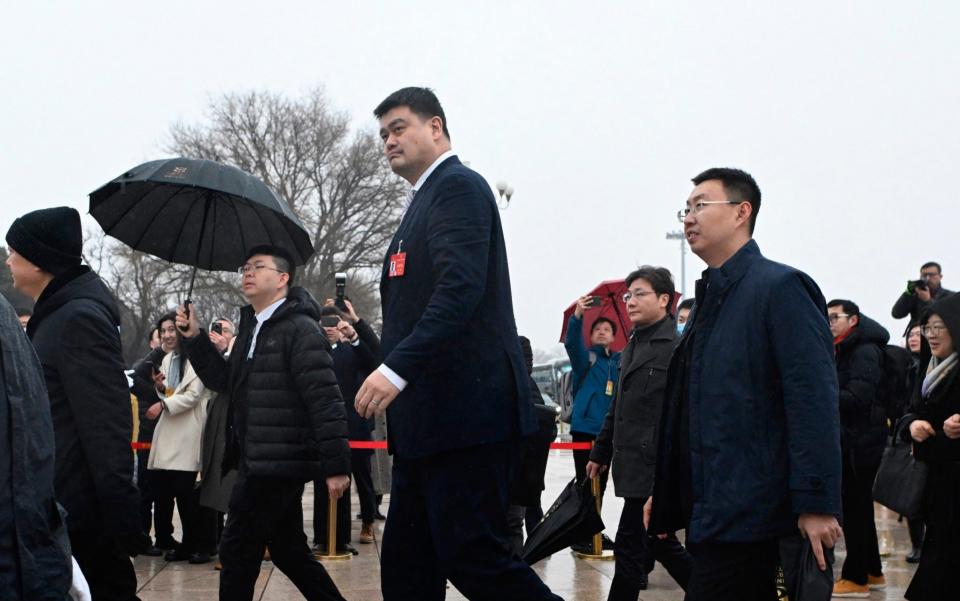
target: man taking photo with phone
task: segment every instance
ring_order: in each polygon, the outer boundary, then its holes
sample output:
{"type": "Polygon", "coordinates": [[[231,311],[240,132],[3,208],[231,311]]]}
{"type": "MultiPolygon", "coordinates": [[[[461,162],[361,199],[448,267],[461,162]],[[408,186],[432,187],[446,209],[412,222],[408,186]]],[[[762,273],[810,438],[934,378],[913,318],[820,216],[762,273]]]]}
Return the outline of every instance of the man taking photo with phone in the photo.
{"type": "MultiPolygon", "coordinates": [[[[617,326],[607,317],[596,318],[591,325],[589,347],[582,336],[585,310],[600,306],[600,297],[586,295],[579,298],[574,313],[569,319],[565,347],[571,363],[573,399],[571,418],[571,434],[573,442],[594,442],[599,434],[617,387],[620,363],[620,352],[611,352],[610,347],[616,338],[617,326]]],[[[586,475],[586,466],[590,459],[590,450],[573,450],[577,482],[582,482],[586,475]]],[[[589,539],[571,546],[573,550],[584,553],[592,553],[591,541],[589,539]]],[[[605,491],[609,472],[604,472],[600,475],[601,483],[601,495],[605,491]]],[[[612,548],[612,542],[604,536],[604,548],[612,548]]]]}

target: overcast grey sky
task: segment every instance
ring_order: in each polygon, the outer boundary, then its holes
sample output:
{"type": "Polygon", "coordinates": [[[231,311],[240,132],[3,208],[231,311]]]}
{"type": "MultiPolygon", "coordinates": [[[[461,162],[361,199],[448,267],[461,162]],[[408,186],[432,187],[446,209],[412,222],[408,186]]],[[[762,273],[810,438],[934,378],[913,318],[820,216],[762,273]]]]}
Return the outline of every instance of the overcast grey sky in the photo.
{"type": "MultiPolygon", "coordinates": [[[[679,249],[664,233],[681,227],[674,216],[692,187],[688,179],[708,166],[736,166],[753,172],[764,194],[755,238],[767,256],[808,271],[829,297],[851,297],[898,336],[904,326],[888,317],[891,304],[927,258],[943,262],[946,288],[960,287],[956,230],[960,209],[951,192],[960,148],[960,52],[955,29],[960,10],[956,2],[526,2],[251,2],[210,3],[22,2],[5,8],[0,42],[0,136],[0,228],[31,209],[68,203],[86,213],[86,194],[135,164],[161,156],[172,122],[199,120],[210,99],[226,92],[259,89],[295,94],[322,84],[334,106],[350,113],[357,127],[375,127],[370,110],[388,93],[407,84],[434,87],[445,107],[455,151],[492,182],[507,180],[516,190],[511,208],[503,212],[519,329],[543,349],[557,342],[564,307],[600,280],[624,276],[639,263],[659,264],[679,272],[679,249]]],[[[693,256],[688,263],[688,288],[704,265],[693,256]]]]}

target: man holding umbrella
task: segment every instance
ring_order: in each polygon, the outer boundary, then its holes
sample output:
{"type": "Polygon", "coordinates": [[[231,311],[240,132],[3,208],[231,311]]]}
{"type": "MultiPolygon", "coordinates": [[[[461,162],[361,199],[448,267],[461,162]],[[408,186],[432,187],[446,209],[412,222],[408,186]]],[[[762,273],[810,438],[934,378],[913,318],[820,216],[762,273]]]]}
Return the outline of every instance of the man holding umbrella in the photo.
{"type": "Polygon", "coordinates": [[[177,324],[184,334],[184,345],[191,363],[209,389],[230,394],[232,416],[223,468],[240,467],[219,549],[223,568],[220,578],[220,600],[252,599],[264,551],[268,547],[273,561],[308,599],[343,600],[324,568],[313,558],[303,529],[301,498],[306,480],[325,481],[330,498],[338,499],[349,486],[350,456],[347,441],[346,415],[335,375],[328,342],[319,327],[320,306],[304,288],[292,287],[296,269],[291,255],[282,248],[263,246],[251,249],[241,268],[243,294],[250,303],[241,310],[239,333],[232,353],[226,360],[199,327],[195,308],[178,310],[177,324]]]}

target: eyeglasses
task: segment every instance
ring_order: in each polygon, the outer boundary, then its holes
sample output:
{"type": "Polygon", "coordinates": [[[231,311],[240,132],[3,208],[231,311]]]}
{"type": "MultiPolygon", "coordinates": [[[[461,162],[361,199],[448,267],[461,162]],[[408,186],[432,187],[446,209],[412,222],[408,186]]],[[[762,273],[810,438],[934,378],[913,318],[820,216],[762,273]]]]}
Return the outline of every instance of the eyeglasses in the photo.
{"type": "Polygon", "coordinates": [[[849,318],[850,316],[849,314],[841,313],[837,313],[833,314],[830,314],[828,317],[830,323],[837,323],[840,318],[849,318]]]}
{"type": "Polygon", "coordinates": [[[254,271],[259,271],[263,269],[266,269],[274,271],[278,273],[287,273],[278,269],[270,267],[266,265],[259,264],[257,265],[245,264],[237,269],[237,272],[241,275],[245,275],[254,271]]]}
{"type": "Polygon", "coordinates": [[[692,212],[694,215],[698,215],[703,212],[704,208],[709,205],[728,204],[741,204],[746,201],[740,201],[728,200],[726,201],[699,201],[690,206],[684,208],[677,212],[677,217],[680,222],[684,222],[685,218],[692,212]]]}
{"type": "Polygon", "coordinates": [[[634,297],[642,298],[643,297],[650,294],[655,294],[655,291],[648,291],[638,290],[636,293],[626,292],[622,297],[623,302],[626,303],[630,301],[634,297]]]}
{"type": "Polygon", "coordinates": [[[923,328],[922,333],[924,337],[928,339],[932,337],[934,338],[938,337],[947,329],[945,325],[928,325],[923,328]]]}

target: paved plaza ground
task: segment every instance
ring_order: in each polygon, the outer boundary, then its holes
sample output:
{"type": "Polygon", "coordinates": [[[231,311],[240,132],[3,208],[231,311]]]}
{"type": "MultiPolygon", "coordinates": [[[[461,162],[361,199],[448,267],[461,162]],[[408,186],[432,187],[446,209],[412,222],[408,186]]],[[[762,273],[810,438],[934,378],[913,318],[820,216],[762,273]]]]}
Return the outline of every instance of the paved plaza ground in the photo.
{"type": "MultiPolygon", "coordinates": [[[[210,564],[195,566],[184,562],[168,563],[161,558],[142,557],[135,559],[140,589],[139,595],[143,601],[204,601],[217,599],[219,573],[210,564]]],[[[614,571],[614,562],[593,562],[574,558],[570,551],[563,551],[537,564],[534,569],[554,591],[568,601],[605,601],[614,571]]],[[[379,585],[379,543],[363,545],[357,543],[360,523],[355,521],[352,539],[360,554],[347,561],[328,562],[324,564],[345,597],[351,601],[382,601],[379,585]]],[[[872,600],[901,599],[915,568],[902,559],[909,550],[909,541],[905,524],[897,523],[896,516],[878,506],[877,523],[881,539],[888,541],[892,553],[883,559],[884,570],[889,584],[888,590],[871,592],[872,600]]],[[[267,561],[262,564],[255,598],[262,601],[294,600],[302,598],[294,586],[272,563],[267,561]]],[[[548,465],[547,488],[543,496],[543,507],[547,508],[573,475],[572,454],[568,451],[552,451],[548,465]]],[[[642,601],[680,601],[683,597],[682,591],[659,565],[650,575],[650,587],[639,596],[642,601]]],[[[606,532],[613,539],[623,502],[609,493],[602,514],[607,527],[606,532]]],[[[308,485],[303,501],[306,531],[312,539],[312,516],[313,498],[312,487],[308,485]]],[[[447,600],[465,599],[450,585],[447,600]]],[[[841,564],[845,554],[842,542],[837,551],[837,565],[841,564]]],[[[376,522],[378,540],[383,528],[383,522],[376,522]]],[[[354,514],[358,511],[354,493],[354,514]]],[[[384,513],[389,499],[389,495],[384,502],[384,513]]]]}

